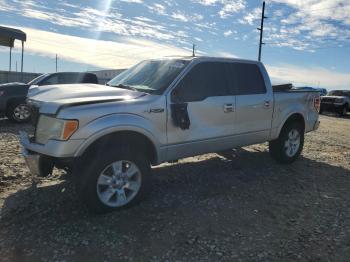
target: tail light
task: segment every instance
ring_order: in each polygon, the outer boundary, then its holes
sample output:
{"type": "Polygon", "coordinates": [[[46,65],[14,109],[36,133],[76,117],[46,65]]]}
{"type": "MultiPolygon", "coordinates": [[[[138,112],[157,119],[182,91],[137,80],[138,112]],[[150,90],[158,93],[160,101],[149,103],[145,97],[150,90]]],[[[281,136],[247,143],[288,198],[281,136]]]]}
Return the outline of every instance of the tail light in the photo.
{"type": "Polygon", "coordinates": [[[320,107],[321,101],[320,96],[318,96],[314,98],[314,106],[318,113],[319,111],[320,113],[320,107]]]}

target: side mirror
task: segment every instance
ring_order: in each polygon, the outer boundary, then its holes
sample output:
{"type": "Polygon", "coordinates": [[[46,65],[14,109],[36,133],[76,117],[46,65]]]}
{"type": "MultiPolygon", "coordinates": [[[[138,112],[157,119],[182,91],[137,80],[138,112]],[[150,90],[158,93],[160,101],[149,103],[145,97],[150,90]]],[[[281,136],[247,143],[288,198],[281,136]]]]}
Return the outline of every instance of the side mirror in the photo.
{"type": "Polygon", "coordinates": [[[182,89],[181,87],[177,87],[172,91],[171,96],[171,101],[175,103],[179,103],[184,102],[183,99],[183,94],[182,89]]]}

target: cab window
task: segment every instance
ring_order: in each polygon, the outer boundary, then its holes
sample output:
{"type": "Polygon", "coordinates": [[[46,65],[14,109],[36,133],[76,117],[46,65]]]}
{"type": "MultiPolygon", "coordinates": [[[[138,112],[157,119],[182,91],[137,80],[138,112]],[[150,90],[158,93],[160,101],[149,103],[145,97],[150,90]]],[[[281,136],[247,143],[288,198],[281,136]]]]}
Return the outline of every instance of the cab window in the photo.
{"type": "Polygon", "coordinates": [[[219,62],[203,62],[194,66],[181,81],[173,91],[172,94],[172,100],[180,102],[188,102],[201,101],[209,97],[223,96],[230,95],[229,88],[230,83],[229,74],[228,70],[227,63],[219,62]]]}

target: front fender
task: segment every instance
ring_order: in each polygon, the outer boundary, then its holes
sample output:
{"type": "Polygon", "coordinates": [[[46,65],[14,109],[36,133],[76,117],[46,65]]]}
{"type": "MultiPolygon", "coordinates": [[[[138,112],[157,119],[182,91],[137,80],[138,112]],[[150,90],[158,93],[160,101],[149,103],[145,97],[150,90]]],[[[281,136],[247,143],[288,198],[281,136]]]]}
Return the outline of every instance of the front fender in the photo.
{"type": "Polygon", "coordinates": [[[102,137],[106,135],[120,131],[133,131],[143,135],[147,137],[153,144],[157,152],[158,160],[160,154],[159,149],[162,143],[163,134],[161,130],[156,130],[155,126],[151,122],[145,118],[138,115],[130,114],[114,114],[106,116],[97,119],[89,123],[76,132],[70,139],[84,139],[85,141],[80,146],[77,150],[75,154],[76,157],[81,156],[84,152],[93,142],[102,137]]]}

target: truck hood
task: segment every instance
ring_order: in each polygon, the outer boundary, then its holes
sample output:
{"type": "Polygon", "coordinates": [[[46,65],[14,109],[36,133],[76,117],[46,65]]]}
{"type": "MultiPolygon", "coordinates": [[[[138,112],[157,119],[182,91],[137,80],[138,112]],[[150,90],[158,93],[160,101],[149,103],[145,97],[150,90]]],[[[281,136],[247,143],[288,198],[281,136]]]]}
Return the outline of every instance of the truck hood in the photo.
{"type": "Polygon", "coordinates": [[[84,104],[99,103],[115,101],[122,101],[134,99],[144,95],[145,93],[130,90],[107,86],[94,84],[67,84],[63,85],[57,85],[30,87],[27,98],[29,103],[37,105],[42,113],[55,114],[61,107],[81,105],[84,104]]]}
{"type": "Polygon", "coordinates": [[[344,99],[347,97],[345,96],[322,96],[321,99],[327,98],[340,99],[344,99]]]}
{"type": "Polygon", "coordinates": [[[17,87],[29,87],[29,85],[24,83],[16,82],[12,82],[10,83],[0,84],[0,88],[4,88],[17,87]]]}

